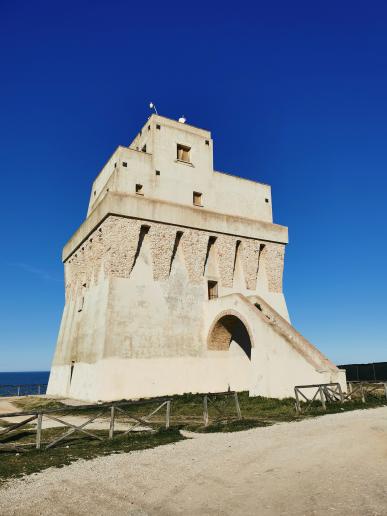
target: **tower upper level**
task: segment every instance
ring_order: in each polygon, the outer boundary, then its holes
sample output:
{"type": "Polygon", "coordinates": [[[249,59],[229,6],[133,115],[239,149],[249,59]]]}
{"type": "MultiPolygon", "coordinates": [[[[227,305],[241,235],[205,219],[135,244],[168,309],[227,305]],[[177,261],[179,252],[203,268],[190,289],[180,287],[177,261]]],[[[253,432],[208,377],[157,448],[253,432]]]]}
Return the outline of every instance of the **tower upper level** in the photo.
{"type": "Polygon", "coordinates": [[[213,141],[209,131],[153,114],[128,147],[119,146],[105,165],[93,184],[89,205],[88,214],[89,216],[109,191],[128,196],[192,207],[198,210],[209,211],[230,216],[246,218],[272,223],[271,186],[213,170],[213,141]]]}

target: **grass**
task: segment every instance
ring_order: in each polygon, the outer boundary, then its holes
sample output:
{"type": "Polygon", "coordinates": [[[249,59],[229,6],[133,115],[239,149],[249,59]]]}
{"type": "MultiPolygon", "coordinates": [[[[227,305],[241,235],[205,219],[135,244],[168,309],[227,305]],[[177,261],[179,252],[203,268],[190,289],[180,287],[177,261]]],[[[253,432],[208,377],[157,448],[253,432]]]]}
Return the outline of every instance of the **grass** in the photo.
{"type": "MultiPolygon", "coordinates": [[[[2,452],[0,458],[0,484],[9,479],[38,472],[49,467],[62,467],[80,459],[92,459],[96,457],[118,453],[124,453],[132,451],[145,449],[176,442],[184,439],[177,428],[167,430],[160,429],[157,433],[139,433],[117,436],[112,440],[97,441],[87,437],[78,437],[66,442],[64,446],[59,446],[46,451],[42,451],[33,449],[24,453],[2,452]]],[[[59,429],[51,429],[49,437],[53,438],[59,434],[59,429]]],[[[18,440],[19,444],[28,440],[28,436],[24,435],[18,440]]],[[[102,431],[94,431],[94,433],[101,435],[102,431]]]]}
{"type": "MultiPolygon", "coordinates": [[[[267,426],[281,422],[298,421],[327,414],[339,413],[359,409],[366,409],[386,405],[386,400],[381,396],[367,396],[367,403],[363,404],[359,398],[343,403],[327,404],[327,410],[323,411],[320,402],[315,402],[305,414],[297,415],[295,411],[295,400],[290,398],[280,400],[260,397],[250,397],[246,391],[238,394],[243,420],[236,419],[236,410],[233,396],[210,396],[208,404],[209,414],[209,426],[203,426],[203,395],[189,394],[171,397],[172,403],[171,419],[172,429],[166,430],[161,428],[165,423],[165,412],[164,408],[152,418],[157,429],[155,433],[139,432],[122,435],[118,432],[113,440],[98,441],[78,432],[48,451],[32,449],[35,438],[35,423],[11,432],[0,439],[0,443],[6,444],[23,445],[31,444],[29,451],[17,454],[14,452],[0,451],[0,482],[10,478],[39,471],[51,466],[61,467],[78,459],[91,459],[98,456],[148,448],[183,440],[180,429],[203,433],[212,432],[233,432],[246,430],[251,428],[267,426]]],[[[90,417],[101,411],[105,411],[106,430],[91,430],[91,432],[107,438],[109,422],[109,407],[102,407],[83,409],[72,407],[71,411],[65,411],[65,405],[57,401],[33,396],[21,398],[15,402],[21,410],[27,412],[42,409],[57,409],[54,414],[66,420],[65,415],[90,417]]],[[[125,407],[126,416],[117,412],[116,423],[129,423],[128,415],[143,417],[157,407],[161,403],[156,401],[152,403],[146,403],[125,407]]],[[[42,440],[47,443],[66,431],[62,428],[43,429],[42,440]]],[[[0,426],[6,426],[10,424],[0,420],[0,426]]]]}

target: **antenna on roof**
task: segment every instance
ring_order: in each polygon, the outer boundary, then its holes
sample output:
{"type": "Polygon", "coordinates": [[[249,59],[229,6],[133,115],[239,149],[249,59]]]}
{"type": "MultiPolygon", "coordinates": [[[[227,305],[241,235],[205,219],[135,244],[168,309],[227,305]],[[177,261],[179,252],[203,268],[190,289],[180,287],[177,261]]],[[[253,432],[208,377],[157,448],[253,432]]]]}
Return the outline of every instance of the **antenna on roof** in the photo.
{"type": "Polygon", "coordinates": [[[178,119],[178,123],[179,122],[184,124],[186,121],[186,117],[185,119],[184,115],[178,119]]]}
{"type": "Polygon", "coordinates": [[[158,114],[157,109],[154,103],[152,102],[151,101],[149,105],[150,109],[153,109],[156,114],[158,114]]]}

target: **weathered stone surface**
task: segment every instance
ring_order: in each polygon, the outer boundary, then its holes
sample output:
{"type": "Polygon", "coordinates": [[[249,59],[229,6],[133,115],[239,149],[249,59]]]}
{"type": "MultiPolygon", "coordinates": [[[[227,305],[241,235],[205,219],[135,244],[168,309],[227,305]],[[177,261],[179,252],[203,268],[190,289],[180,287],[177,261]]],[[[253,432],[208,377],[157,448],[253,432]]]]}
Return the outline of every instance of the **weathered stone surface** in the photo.
{"type": "Polygon", "coordinates": [[[266,270],[268,282],[268,290],[271,292],[278,293],[282,292],[282,285],[284,262],[284,246],[279,244],[271,243],[265,244],[262,254],[262,256],[266,270]]]}
{"type": "MultiPolygon", "coordinates": [[[[82,291],[81,287],[86,284],[86,288],[98,282],[103,262],[103,278],[110,277],[128,278],[132,269],[135,256],[138,247],[141,226],[149,226],[149,238],[152,256],[153,276],[155,281],[163,281],[169,278],[171,260],[177,231],[183,232],[180,244],[183,250],[184,261],[190,280],[194,283],[200,283],[204,277],[204,265],[210,233],[186,228],[180,228],[164,224],[123,218],[116,216],[110,216],[103,222],[71,257],[65,264],[66,274],[66,294],[76,295],[82,291]]],[[[261,240],[242,239],[228,235],[216,235],[215,254],[218,264],[221,286],[231,288],[233,285],[233,274],[237,241],[241,240],[241,259],[248,290],[256,289],[257,275],[261,245],[261,240]]],[[[262,256],[268,275],[268,289],[273,292],[282,292],[283,246],[269,243],[265,246],[262,256]]]]}
{"type": "Polygon", "coordinates": [[[216,251],[218,259],[218,267],[220,272],[221,282],[222,286],[231,288],[233,285],[233,274],[235,258],[236,242],[236,238],[229,235],[219,235],[216,242],[216,251]]]}
{"type": "Polygon", "coordinates": [[[259,259],[260,249],[260,242],[255,240],[249,239],[243,239],[241,244],[242,246],[242,263],[245,275],[247,289],[254,290],[256,287],[257,276],[259,259]]]}
{"type": "Polygon", "coordinates": [[[159,224],[152,224],[150,228],[149,235],[151,247],[153,266],[153,276],[155,281],[168,279],[170,271],[170,267],[173,249],[176,237],[176,228],[167,225],[159,224]]]}

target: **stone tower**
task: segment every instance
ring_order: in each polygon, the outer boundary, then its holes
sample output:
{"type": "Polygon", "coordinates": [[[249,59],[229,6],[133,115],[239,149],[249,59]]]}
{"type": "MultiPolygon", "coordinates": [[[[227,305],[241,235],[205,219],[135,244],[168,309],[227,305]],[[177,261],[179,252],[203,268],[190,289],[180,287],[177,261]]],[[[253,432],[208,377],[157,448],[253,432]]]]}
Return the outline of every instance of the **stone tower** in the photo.
{"type": "Polygon", "coordinates": [[[345,381],[344,374],[296,331],[290,323],[282,288],[284,252],[288,238],[287,227],[273,224],[270,186],[213,170],[213,141],[209,131],[153,114],[128,147],[118,147],[94,181],[86,219],[65,246],[63,252],[65,275],[66,300],[47,393],[93,401],[155,396],[191,392],[212,392],[230,390],[248,390],[250,394],[277,397],[292,396],[295,384],[345,381]]]}

